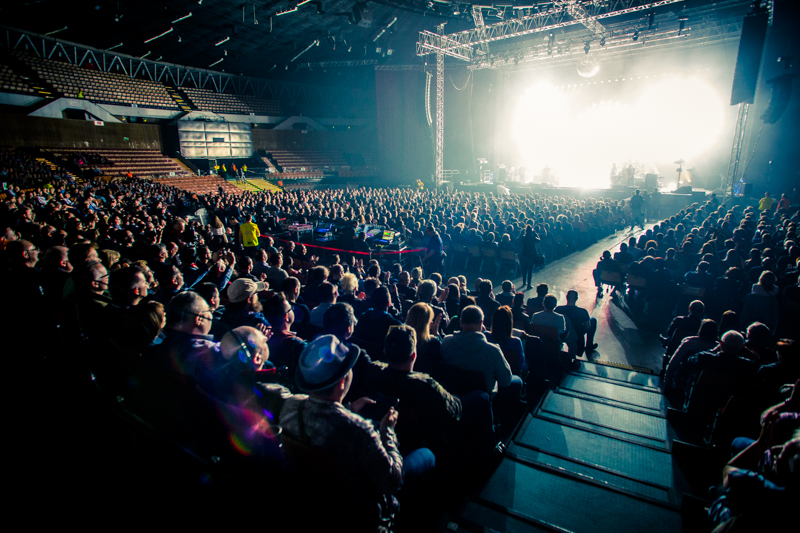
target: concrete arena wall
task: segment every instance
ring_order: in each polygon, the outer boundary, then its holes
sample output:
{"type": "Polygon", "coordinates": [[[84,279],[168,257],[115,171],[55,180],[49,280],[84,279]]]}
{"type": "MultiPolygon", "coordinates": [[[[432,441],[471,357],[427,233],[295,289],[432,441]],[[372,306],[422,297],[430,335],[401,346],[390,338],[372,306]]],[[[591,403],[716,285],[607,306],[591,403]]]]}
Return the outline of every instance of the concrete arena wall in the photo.
{"type": "MultiPolygon", "coordinates": [[[[105,123],[101,127],[90,121],[0,113],[0,146],[97,149],[146,149],[169,150],[175,141],[167,137],[176,133],[177,127],[153,124],[105,123]]],[[[336,150],[357,152],[374,147],[374,135],[368,131],[344,131],[334,130],[324,131],[272,130],[253,128],[253,144],[255,150],[336,150]]]]}
{"type": "Polygon", "coordinates": [[[101,127],[91,121],[68,119],[61,119],[8,114],[0,114],[0,145],[20,147],[49,147],[92,149],[154,149],[161,150],[163,144],[160,126],[150,124],[104,123],[101,127]]]}
{"type": "Polygon", "coordinates": [[[300,130],[273,130],[257,128],[253,128],[252,134],[254,150],[302,150],[336,150],[358,152],[374,146],[374,133],[368,130],[348,131],[333,130],[329,131],[309,131],[305,134],[300,130]]]}

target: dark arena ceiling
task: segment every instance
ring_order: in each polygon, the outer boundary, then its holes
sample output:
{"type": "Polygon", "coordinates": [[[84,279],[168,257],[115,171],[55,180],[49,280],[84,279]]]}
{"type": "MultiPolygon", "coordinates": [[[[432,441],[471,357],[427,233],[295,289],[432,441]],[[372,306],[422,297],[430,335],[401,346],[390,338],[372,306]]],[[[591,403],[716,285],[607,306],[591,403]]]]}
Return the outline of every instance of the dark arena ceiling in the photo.
{"type": "MultiPolygon", "coordinates": [[[[4,26],[28,31],[71,42],[152,60],[266,78],[291,76],[302,63],[369,60],[382,64],[421,64],[424,60],[416,55],[416,43],[422,30],[435,31],[437,25],[446,22],[445,34],[476,28],[471,4],[446,0],[373,0],[369,1],[339,0],[276,0],[244,2],[240,0],[94,0],[90,1],[30,0],[0,7],[4,26]]],[[[622,0],[528,0],[498,4],[483,3],[481,12],[487,25],[566,4],[576,4],[590,10],[648,3],[622,0]]],[[[681,10],[703,8],[708,12],[725,11],[733,2],[741,12],[742,2],[699,0],[688,0],[659,7],[652,11],[660,17],[667,15],[675,19],[681,10]]],[[[493,43],[493,52],[522,47],[532,35],[493,43]]],[[[641,12],[602,20],[614,24],[648,17],[647,13],[641,12]]],[[[578,23],[564,28],[564,32],[588,30],[578,23]]]]}

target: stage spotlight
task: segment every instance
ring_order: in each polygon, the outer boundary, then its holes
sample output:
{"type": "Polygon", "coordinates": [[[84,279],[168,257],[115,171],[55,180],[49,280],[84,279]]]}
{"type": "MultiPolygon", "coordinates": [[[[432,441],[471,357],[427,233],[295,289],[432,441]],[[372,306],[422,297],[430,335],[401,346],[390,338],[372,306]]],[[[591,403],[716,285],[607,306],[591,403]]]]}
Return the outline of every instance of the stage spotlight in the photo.
{"type": "Polygon", "coordinates": [[[678,19],[679,23],[679,30],[678,35],[680,36],[682,32],[685,28],[685,25],[688,20],[687,16],[682,14],[678,19]]]}
{"type": "Polygon", "coordinates": [[[635,30],[635,31],[632,38],[634,42],[635,41],[638,41],[639,35],[639,30],[635,30]]]}
{"type": "Polygon", "coordinates": [[[589,42],[586,42],[584,48],[585,55],[586,54],[588,54],[590,50],[590,46],[589,42]]]}
{"type": "Polygon", "coordinates": [[[604,36],[602,36],[599,44],[601,45],[599,46],[605,46],[606,42],[606,37],[604,36]]]}
{"type": "Polygon", "coordinates": [[[652,30],[654,26],[654,21],[655,13],[651,11],[648,18],[648,30],[652,30]]]}

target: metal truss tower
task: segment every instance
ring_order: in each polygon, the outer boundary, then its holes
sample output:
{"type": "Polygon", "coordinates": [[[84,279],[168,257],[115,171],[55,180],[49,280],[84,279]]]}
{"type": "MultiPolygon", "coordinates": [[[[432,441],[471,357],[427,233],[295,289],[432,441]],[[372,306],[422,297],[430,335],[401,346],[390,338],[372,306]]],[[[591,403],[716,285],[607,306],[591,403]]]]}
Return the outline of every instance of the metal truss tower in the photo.
{"type": "MultiPolygon", "coordinates": [[[[444,135],[444,58],[445,54],[442,52],[436,52],[437,67],[436,90],[436,115],[435,156],[435,186],[439,187],[443,181],[444,177],[443,153],[444,135]]],[[[437,33],[442,36],[444,32],[444,24],[440,24],[437,28],[437,33]]]]}
{"type": "Polygon", "coordinates": [[[724,185],[727,197],[729,192],[730,197],[733,197],[735,191],[741,194],[743,190],[736,190],[742,186],[737,183],[737,179],[744,142],[748,113],[750,104],[746,103],[739,103],[738,109],[737,119],[734,132],[732,148],[726,180],[724,185]]]}

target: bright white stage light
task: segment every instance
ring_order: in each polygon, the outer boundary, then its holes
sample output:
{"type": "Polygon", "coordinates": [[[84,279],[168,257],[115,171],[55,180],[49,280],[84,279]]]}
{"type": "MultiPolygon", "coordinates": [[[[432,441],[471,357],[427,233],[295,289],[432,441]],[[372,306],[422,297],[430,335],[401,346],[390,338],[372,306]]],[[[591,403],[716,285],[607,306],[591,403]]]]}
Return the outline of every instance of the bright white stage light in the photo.
{"type": "MultiPolygon", "coordinates": [[[[702,80],[677,76],[671,79],[662,79],[637,86],[642,95],[637,99],[599,101],[587,107],[586,100],[593,95],[585,92],[564,93],[551,84],[541,82],[526,90],[521,97],[512,120],[511,132],[517,145],[520,165],[526,166],[528,176],[540,175],[543,168],[548,167],[559,177],[561,186],[608,187],[611,166],[633,160],[644,164],[647,171],[656,171],[659,163],[669,165],[672,161],[683,158],[692,165],[718,141],[725,118],[725,105],[718,92],[702,80]]],[[[661,175],[670,176],[665,170],[661,175]]]]}

